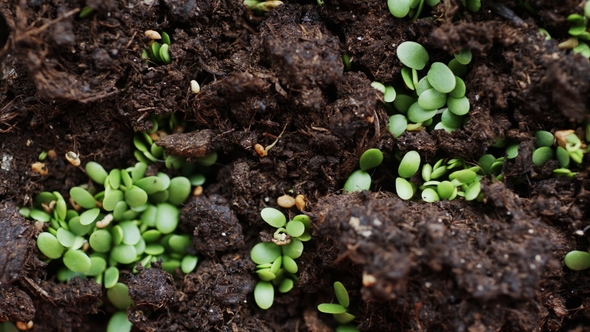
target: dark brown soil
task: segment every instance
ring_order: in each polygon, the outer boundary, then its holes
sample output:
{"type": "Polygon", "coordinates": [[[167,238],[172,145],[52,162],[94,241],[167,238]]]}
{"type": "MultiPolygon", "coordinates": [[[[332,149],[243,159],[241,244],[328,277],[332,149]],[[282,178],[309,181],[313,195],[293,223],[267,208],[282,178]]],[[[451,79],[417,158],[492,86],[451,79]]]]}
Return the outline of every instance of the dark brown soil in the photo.
{"type": "Polygon", "coordinates": [[[62,158],[67,151],[78,151],[84,163],[95,159],[108,169],[133,163],[133,130],[148,130],[150,115],[177,112],[198,131],[167,136],[165,150],[196,159],[216,149],[220,156],[215,172],[209,176],[203,195],[185,204],[180,229],[193,235],[194,251],[201,258],[196,272],[171,276],[156,266],[133,275],[129,270],[122,275],[137,306],[126,311],[137,329],[147,331],[331,331],[336,325],[332,318],[316,311],[317,304],[333,300],[331,283],[341,280],[351,292],[351,310],[361,331],[590,331],[590,273],[564,269],[562,259],[568,250],[589,248],[588,236],[574,235],[590,221],[590,182],[585,168],[572,179],[551,177],[551,168],[535,168],[530,159],[535,130],[580,129],[590,118],[590,66],[587,59],[557,49],[557,41],[567,38],[567,14],[582,11],[578,1],[528,1],[537,11],[527,11],[520,1],[485,2],[479,13],[469,13],[455,0],[444,1],[429,13],[435,18],[410,21],[391,17],[384,0],[327,0],[322,8],[313,1],[288,1],[267,15],[256,16],[238,0],[157,0],[148,6],[141,1],[89,0],[84,3],[96,8],[96,13],[82,20],[77,16],[83,2],[63,0],[5,0],[0,2],[0,229],[0,321],[34,321],[34,331],[102,331],[114,310],[99,285],[90,280],[74,279],[68,284],[57,283],[54,268],[38,260],[35,239],[38,231],[18,214],[17,206],[30,205],[33,195],[43,190],[66,190],[87,180],[85,174],[62,158]],[[396,140],[387,132],[387,113],[370,81],[391,82],[398,79],[401,66],[395,54],[396,46],[407,40],[419,41],[428,49],[432,61],[448,61],[460,48],[470,48],[474,56],[465,80],[472,111],[466,127],[450,134],[443,131],[406,133],[396,140]],[[373,192],[340,194],[341,187],[365,150],[376,146],[390,156],[399,151],[418,150],[424,159],[458,157],[475,162],[498,136],[520,142],[519,158],[504,167],[504,182],[483,182],[484,202],[447,201],[432,204],[402,201],[391,193],[393,178],[385,165],[375,172],[373,192]],[[261,208],[275,206],[277,197],[290,191],[305,196],[314,234],[300,259],[299,285],[292,291],[277,297],[271,310],[259,310],[251,294],[257,279],[248,252],[268,231],[259,215],[261,208]],[[143,33],[148,28],[172,34],[172,64],[151,67],[139,58],[147,43],[143,33]],[[54,149],[59,157],[46,159],[47,176],[30,171],[40,152],[54,149]],[[257,143],[267,146],[281,137],[266,157],[259,157],[252,147],[257,143]],[[351,58],[352,70],[344,72],[340,56],[346,52],[351,58]],[[203,89],[197,96],[190,91],[189,81],[195,79],[203,89]],[[537,32],[542,25],[554,38],[548,42],[537,32]]]}

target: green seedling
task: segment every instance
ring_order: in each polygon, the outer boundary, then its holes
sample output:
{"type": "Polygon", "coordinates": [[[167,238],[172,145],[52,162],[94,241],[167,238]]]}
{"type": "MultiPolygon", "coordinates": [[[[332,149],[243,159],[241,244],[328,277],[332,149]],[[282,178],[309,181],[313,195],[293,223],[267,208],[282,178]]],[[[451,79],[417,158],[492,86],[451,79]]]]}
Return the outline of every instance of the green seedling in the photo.
{"type": "Polygon", "coordinates": [[[309,217],[302,215],[295,216],[292,220],[287,221],[285,216],[279,211],[273,208],[266,208],[261,211],[261,216],[264,221],[276,229],[271,242],[264,242],[256,244],[252,249],[250,255],[252,261],[257,264],[257,274],[260,280],[255,287],[254,294],[255,300],[258,306],[263,309],[269,309],[274,301],[274,288],[276,285],[278,292],[285,293],[291,290],[294,286],[297,279],[298,266],[295,260],[300,257],[303,252],[304,247],[302,241],[308,241],[311,237],[309,231],[310,222],[309,217]]]}
{"type": "Polygon", "coordinates": [[[565,255],[564,261],[565,265],[570,269],[575,271],[579,271],[584,270],[590,268],[590,253],[583,251],[574,250],[565,255]]]}
{"type": "Polygon", "coordinates": [[[336,281],[333,286],[335,295],[338,303],[323,303],[318,305],[318,310],[323,313],[332,314],[335,320],[347,331],[358,331],[354,326],[350,325],[344,325],[352,322],[356,317],[348,312],[348,308],[350,303],[348,292],[342,283],[336,281]]]}

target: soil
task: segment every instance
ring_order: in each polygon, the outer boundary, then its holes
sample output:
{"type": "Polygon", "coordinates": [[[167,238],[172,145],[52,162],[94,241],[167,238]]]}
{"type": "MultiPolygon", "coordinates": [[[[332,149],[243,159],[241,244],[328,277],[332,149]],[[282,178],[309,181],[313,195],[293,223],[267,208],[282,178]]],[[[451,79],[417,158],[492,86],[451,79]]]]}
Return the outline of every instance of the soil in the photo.
{"type": "Polygon", "coordinates": [[[62,158],[67,151],[78,151],[83,162],[94,160],[109,168],[133,165],[133,131],[150,129],[149,116],[178,112],[196,131],[169,135],[164,144],[167,151],[195,158],[216,150],[221,155],[201,194],[183,207],[181,229],[190,234],[200,262],[195,273],[170,275],[158,266],[122,275],[137,306],[126,311],[138,331],[332,331],[337,325],[330,316],[318,313],[316,305],[333,300],[332,283],[339,280],[350,290],[352,312],[361,331],[590,331],[590,274],[566,269],[561,261],[568,250],[589,248],[588,235],[578,235],[590,219],[590,183],[587,169],[580,169],[575,178],[552,178],[551,167],[535,168],[530,157],[535,130],[580,129],[590,118],[590,66],[586,58],[557,48],[557,42],[567,39],[567,14],[582,11],[579,1],[513,1],[485,2],[478,13],[467,12],[458,1],[447,0],[426,13],[429,19],[393,19],[384,0],[326,0],[322,7],[314,1],[288,1],[268,14],[256,15],[238,0],[100,0],[74,1],[0,0],[0,202],[0,320],[34,322],[34,331],[103,331],[108,317],[117,310],[107,302],[104,290],[91,280],[74,279],[68,284],[58,283],[52,266],[39,261],[35,238],[39,232],[19,215],[16,207],[30,205],[33,196],[44,189],[67,193],[68,188],[86,181],[85,173],[62,158]],[[428,49],[431,61],[449,61],[458,50],[469,47],[474,56],[465,80],[472,111],[466,127],[454,132],[407,132],[395,140],[387,130],[388,114],[370,81],[391,82],[399,80],[401,65],[395,54],[396,46],[407,40],[417,41],[428,49]],[[474,163],[500,136],[520,143],[519,157],[504,166],[502,182],[483,181],[484,202],[447,201],[432,203],[402,201],[393,194],[393,177],[385,164],[373,174],[373,191],[342,195],[340,189],[365,149],[377,147],[388,156],[416,149],[424,160],[456,156],[474,163]],[[299,261],[299,284],[291,293],[278,295],[271,310],[259,310],[251,293],[257,280],[248,251],[269,232],[259,215],[261,208],[276,205],[276,198],[288,192],[304,195],[314,234],[299,261]],[[142,32],[149,29],[171,33],[172,64],[151,66],[139,58],[148,41],[142,32]],[[45,160],[48,175],[42,176],[30,169],[42,151],[55,150],[58,157],[45,160]],[[265,158],[254,151],[254,144],[269,145],[280,138],[265,158]],[[97,9],[85,20],[77,16],[84,4],[97,9]],[[200,82],[201,92],[195,96],[189,89],[191,79],[200,82]],[[340,58],[346,52],[353,67],[345,72],[340,58]],[[546,28],[554,39],[545,40],[537,28],[546,28]]]}

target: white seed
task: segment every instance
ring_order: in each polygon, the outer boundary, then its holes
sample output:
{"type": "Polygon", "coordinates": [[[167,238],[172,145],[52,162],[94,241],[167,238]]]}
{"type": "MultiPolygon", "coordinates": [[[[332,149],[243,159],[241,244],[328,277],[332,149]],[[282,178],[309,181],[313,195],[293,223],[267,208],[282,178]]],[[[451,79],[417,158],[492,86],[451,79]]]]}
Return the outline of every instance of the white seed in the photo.
{"type": "Polygon", "coordinates": [[[195,80],[191,80],[190,83],[191,90],[194,94],[198,94],[200,91],[200,87],[199,83],[195,80]]]}
{"type": "Polygon", "coordinates": [[[300,211],[304,211],[305,209],[306,203],[304,195],[300,194],[295,197],[295,204],[296,208],[300,211]]]}
{"type": "Polygon", "coordinates": [[[145,36],[153,40],[160,40],[162,38],[160,34],[156,31],[152,30],[148,30],[144,32],[145,36]]]}
{"type": "Polygon", "coordinates": [[[36,162],[31,165],[32,172],[33,171],[43,176],[48,174],[48,169],[46,168],[44,163],[40,162],[36,162]]]}
{"type": "Polygon", "coordinates": [[[72,151],[68,151],[65,156],[68,161],[69,162],[74,166],[79,166],[81,162],[78,154],[72,151]]]}
{"type": "Polygon", "coordinates": [[[203,187],[201,186],[196,186],[193,191],[193,196],[197,196],[201,195],[203,191],[203,187]]]}
{"type": "Polygon", "coordinates": [[[264,147],[260,144],[255,144],[254,147],[254,149],[259,156],[261,157],[265,157],[267,154],[267,152],[264,147]]]}
{"type": "Polygon", "coordinates": [[[281,207],[286,208],[290,208],[294,206],[296,201],[295,202],[295,198],[285,194],[277,198],[277,204],[281,207]]]}

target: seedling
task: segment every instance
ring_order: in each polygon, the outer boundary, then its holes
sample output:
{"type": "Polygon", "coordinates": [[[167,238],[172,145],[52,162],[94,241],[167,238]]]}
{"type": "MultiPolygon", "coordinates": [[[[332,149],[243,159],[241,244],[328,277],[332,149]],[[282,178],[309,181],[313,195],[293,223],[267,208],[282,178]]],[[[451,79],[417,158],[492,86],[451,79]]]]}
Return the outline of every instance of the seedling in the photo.
{"type": "Polygon", "coordinates": [[[382,163],[383,157],[382,152],[378,149],[372,148],[374,149],[369,149],[362,154],[359,160],[359,164],[361,169],[354,172],[350,175],[346,182],[344,186],[344,190],[348,192],[352,192],[366,190],[370,188],[371,181],[371,177],[367,171],[373,168],[377,167],[382,163]]]}
{"type": "Polygon", "coordinates": [[[144,33],[150,38],[150,41],[147,48],[143,50],[142,55],[142,59],[150,61],[155,64],[169,64],[172,62],[172,58],[169,49],[171,42],[170,36],[166,32],[162,32],[161,35],[156,32],[152,30],[148,30],[144,33]],[[158,39],[161,39],[162,43],[157,42],[158,39]]]}
{"type": "Polygon", "coordinates": [[[334,318],[340,325],[337,331],[359,331],[352,325],[346,325],[354,320],[355,316],[347,312],[350,304],[349,296],[347,291],[343,284],[337,281],[333,286],[335,295],[338,303],[323,303],[318,305],[318,310],[323,313],[332,314],[334,318]]]}
{"type": "Polygon", "coordinates": [[[310,240],[311,236],[309,232],[310,222],[309,217],[302,215],[298,215],[288,222],[284,214],[278,210],[273,208],[266,208],[261,211],[261,218],[268,224],[276,229],[273,235],[272,242],[262,242],[255,245],[251,251],[251,260],[257,264],[257,273],[260,280],[256,285],[254,291],[255,301],[260,308],[265,310],[271,307],[274,301],[275,285],[280,293],[284,293],[289,292],[294,286],[297,280],[296,274],[299,270],[295,260],[300,257],[303,251],[303,242],[310,240]]]}
{"type": "Polygon", "coordinates": [[[396,111],[400,114],[391,114],[388,130],[397,138],[405,131],[415,131],[424,129],[452,131],[462,127],[470,110],[470,104],[466,94],[466,85],[460,76],[466,75],[466,65],[472,60],[472,54],[467,48],[454,55],[448,66],[441,62],[436,62],[427,68],[429,57],[428,53],[424,47],[418,43],[411,41],[407,41],[400,44],[396,51],[401,63],[405,66],[401,70],[401,74],[406,91],[402,92],[402,87],[395,88],[391,85],[375,82],[371,84],[374,88],[382,92],[386,108],[390,111],[396,111]],[[427,75],[420,79],[418,70],[428,69],[427,75]]]}

